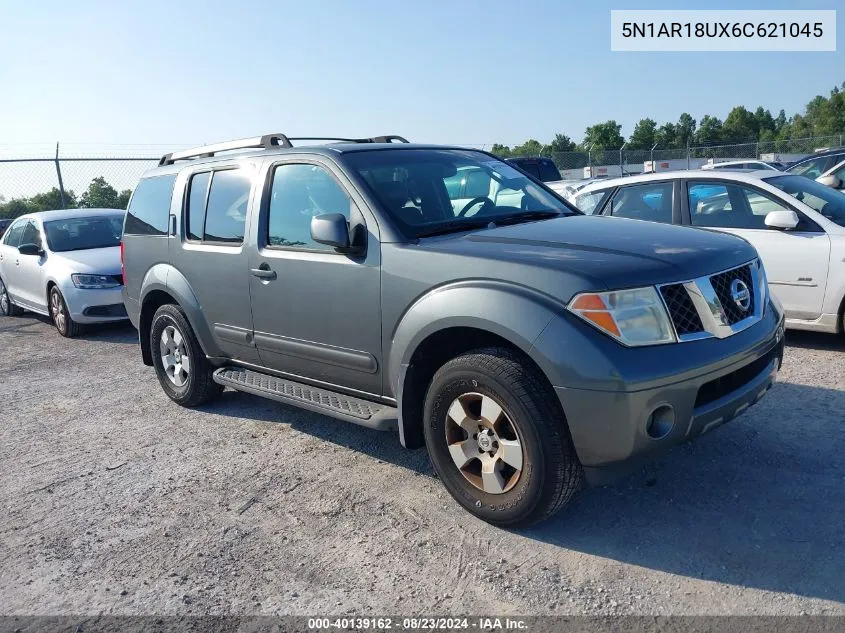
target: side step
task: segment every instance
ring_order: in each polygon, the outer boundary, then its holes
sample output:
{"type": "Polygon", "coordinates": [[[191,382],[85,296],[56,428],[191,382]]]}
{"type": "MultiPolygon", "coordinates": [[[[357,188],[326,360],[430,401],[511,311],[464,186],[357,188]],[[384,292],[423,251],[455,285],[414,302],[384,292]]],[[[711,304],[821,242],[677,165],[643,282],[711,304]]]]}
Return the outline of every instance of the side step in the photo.
{"type": "Polygon", "coordinates": [[[333,417],[378,430],[388,430],[397,428],[398,410],[392,407],[263,373],[234,366],[226,366],[215,371],[212,378],[216,383],[238,390],[307,409],[333,417]]]}

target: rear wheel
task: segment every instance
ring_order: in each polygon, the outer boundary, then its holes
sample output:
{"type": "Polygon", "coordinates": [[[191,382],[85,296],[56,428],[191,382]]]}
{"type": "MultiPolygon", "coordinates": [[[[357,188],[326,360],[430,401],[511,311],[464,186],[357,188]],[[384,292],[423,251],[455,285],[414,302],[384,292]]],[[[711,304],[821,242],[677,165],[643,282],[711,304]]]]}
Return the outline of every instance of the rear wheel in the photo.
{"type": "Polygon", "coordinates": [[[10,297],[9,297],[7,289],[2,279],[0,279],[0,316],[16,316],[22,313],[21,309],[13,304],[10,297]]]}
{"type": "Polygon", "coordinates": [[[50,315],[55,326],[59,333],[64,337],[71,338],[80,334],[83,330],[83,326],[72,319],[70,313],[58,287],[55,286],[51,288],[49,295],[49,301],[50,315]]]}
{"type": "Polygon", "coordinates": [[[213,368],[209,363],[183,311],[178,306],[171,304],[164,304],[154,313],[150,336],[150,348],[152,352],[154,366],[160,383],[166,394],[175,402],[186,407],[193,407],[208,402],[223,391],[223,387],[212,380],[213,368]]]}
{"type": "Polygon", "coordinates": [[[582,469],[573,447],[565,419],[555,396],[535,367],[507,349],[487,348],[466,353],[448,362],[436,372],[427,393],[424,418],[426,443],[433,465],[448,491],[466,509],[483,520],[502,526],[527,525],[549,517],[565,505],[582,484],[582,469]]]}

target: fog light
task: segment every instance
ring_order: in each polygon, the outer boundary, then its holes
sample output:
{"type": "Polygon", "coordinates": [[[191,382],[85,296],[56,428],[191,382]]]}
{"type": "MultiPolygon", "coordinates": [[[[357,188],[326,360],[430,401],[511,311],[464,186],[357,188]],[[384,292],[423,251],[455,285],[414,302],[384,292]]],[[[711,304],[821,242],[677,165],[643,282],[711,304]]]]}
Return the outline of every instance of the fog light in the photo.
{"type": "Polygon", "coordinates": [[[653,439],[659,440],[667,436],[671,431],[675,422],[675,417],[674,410],[670,405],[664,404],[656,408],[649,416],[646,422],[646,433],[653,439]]]}

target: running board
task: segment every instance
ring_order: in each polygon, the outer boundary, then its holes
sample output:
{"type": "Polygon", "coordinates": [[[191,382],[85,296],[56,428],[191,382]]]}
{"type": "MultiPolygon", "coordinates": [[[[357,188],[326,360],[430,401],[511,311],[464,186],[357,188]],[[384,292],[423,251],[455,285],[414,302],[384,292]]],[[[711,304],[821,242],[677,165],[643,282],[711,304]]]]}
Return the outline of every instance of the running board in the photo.
{"type": "Polygon", "coordinates": [[[220,385],[310,410],[360,425],[379,430],[388,430],[397,428],[398,411],[396,408],[267,374],[234,366],[227,366],[214,371],[213,380],[220,385]]]}

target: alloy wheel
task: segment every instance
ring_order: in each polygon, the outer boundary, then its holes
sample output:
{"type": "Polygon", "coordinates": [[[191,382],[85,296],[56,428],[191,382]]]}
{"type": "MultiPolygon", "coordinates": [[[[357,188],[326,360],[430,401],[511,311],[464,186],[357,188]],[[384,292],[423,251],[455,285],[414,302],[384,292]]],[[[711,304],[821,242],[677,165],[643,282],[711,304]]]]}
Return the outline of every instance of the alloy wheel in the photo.
{"type": "Polygon", "coordinates": [[[67,319],[61,298],[58,292],[54,290],[51,294],[50,301],[50,309],[51,315],[57,328],[61,332],[65,332],[67,319]]]}
{"type": "Polygon", "coordinates": [[[523,467],[524,453],[516,426],[500,404],[490,396],[472,392],[463,394],[452,402],[447,413],[445,427],[446,440],[451,458],[465,479],[476,488],[490,494],[502,494],[512,489],[518,481],[523,467]]]}
{"type": "Polygon", "coordinates": [[[0,314],[4,315],[8,315],[10,311],[10,303],[7,291],[5,286],[2,280],[0,280],[0,314]]]}
{"type": "Polygon", "coordinates": [[[165,373],[171,383],[177,387],[183,387],[188,380],[190,373],[190,362],[184,338],[177,328],[172,325],[167,325],[162,332],[159,344],[162,363],[165,373]]]}

